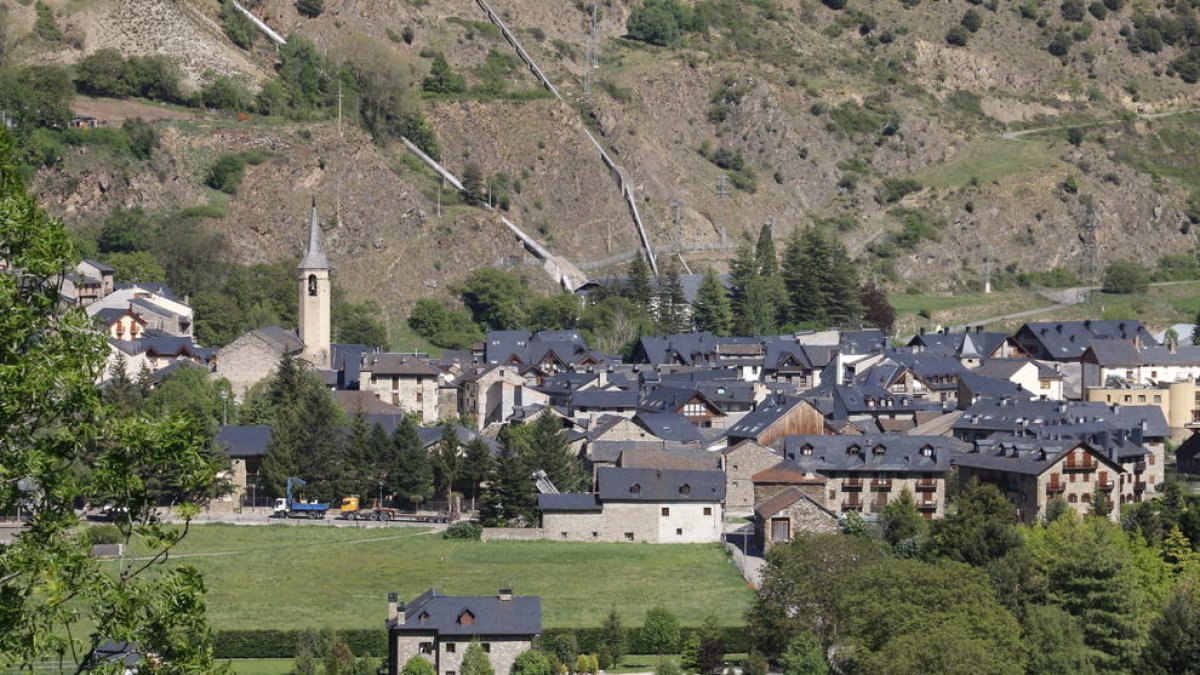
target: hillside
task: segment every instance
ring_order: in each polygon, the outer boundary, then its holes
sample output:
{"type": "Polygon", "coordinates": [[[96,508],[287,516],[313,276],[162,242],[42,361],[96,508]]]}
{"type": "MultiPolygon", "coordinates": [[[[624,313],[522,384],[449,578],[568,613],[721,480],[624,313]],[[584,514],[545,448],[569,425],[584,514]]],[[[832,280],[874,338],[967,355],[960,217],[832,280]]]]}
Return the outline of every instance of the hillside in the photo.
{"type": "MultiPolygon", "coordinates": [[[[621,258],[639,246],[627,209],[582,129],[591,128],[631,176],[650,238],[658,248],[677,244],[690,267],[724,263],[739,235],[773,219],[781,236],[793,226],[816,223],[836,229],[867,273],[898,289],[963,290],[979,285],[989,256],[997,276],[1062,267],[1078,274],[1084,261],[1085,223],[1094,226],[1097,271],[1109,260],[1132,258],[1150,265],[1164,255],[1192,250],[1187,199],[1200,185],[1192,156],[1200,143],[1195,114],[1171,115],[1200,105],[1196,88],[1168,72],[1182,46],[1134,54],[1125,35],[1137,14],[1170,15],[1167,9],[1146,1],[1074,21],[1056,3],[952,0],[907,5],[889,0],[852,0],[840,11],[809,0],[717,0],[706,4],[710,26],[667,48],[625,39],[627,18],[639,2],[602,2],[597,26],[599,59],[590,96],[583,93],[590,14],[588,4],[495,0],[491,3],[562,92],[564,102],[547,97],[474,0],[329,0],[318,19],[302,18],[288,0],[248,2],[276,31],[305,35],[320,49],[336,56],[353,36],[366,35],[412,65],[418,82],[437,51],[475,88],[465,94],[427,96],[421,104],[452,172],[476,162],[488,175],[504,172],[512,182],[510,216],[555,252],[580,265],[621,258]],[[981,23],[961,47],[948,44],[947,33],[970,9],[981,23]],[[1061,29],[1077,33],[1061,59],[1046,49],[1061,29]],[[1078,145],[1068,142],[1068,126],[1085,131],[1078,145]],[[677,231],[671,202],[682,202],[677,231]]],[[[398,312],[474,268],[521,252],[495,218],[479,209],[455,204],[437,217],[437,181],[393,143],[374,143],[351,123],[342,142],[332,122],[293,122],[272,118],[238,121],[213,112],[185,121],[162,121],[163,155],[150,166],[106,166],[78,150],[42,173],[35,185],[50,210],[83,224],[122,204],[197,206],[214,199],[202,182],[204,167],[219,152],[262,148],[271,159],[251,169],[215,226],[228,235],[238,258],[254,262],[298,253],[305,207],[311,192],[331,214],[340,181],[341,223],[331,220],[327,233],[340,280],[358,298],[374,297],[398,312]]],[[[53,50],[55,60],[67,64],[102,46],[179,55],[190,82],[238,71],[252,87],[270,76],[274,50],[262,39],[247,52],[221,34],[219,2],[49,2],[65,30],[83,33],[80,46],[53,50]]],[[[34,21],[28,7],[13,6],[9,35],[34,21]]],[[[24,40],[13,50],[17,60],[39,58],[50,52],[24,40]]]]}

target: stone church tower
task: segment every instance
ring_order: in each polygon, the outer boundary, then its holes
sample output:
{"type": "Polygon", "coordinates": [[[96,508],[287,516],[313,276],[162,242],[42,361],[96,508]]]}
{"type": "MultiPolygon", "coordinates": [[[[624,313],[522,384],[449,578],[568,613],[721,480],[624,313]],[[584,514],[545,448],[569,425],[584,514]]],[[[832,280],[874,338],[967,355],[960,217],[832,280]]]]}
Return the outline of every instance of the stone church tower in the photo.
{"type": "Polygon", "coordinates": [[[305,345],[300,357],[318,369],[329,370],[331,366],[331,285],[330,274],[332,269],[323,250],[317,208],[314,196],[310,217],[308,249],[298,267],[299,293],[299,336],[305,345]]]}

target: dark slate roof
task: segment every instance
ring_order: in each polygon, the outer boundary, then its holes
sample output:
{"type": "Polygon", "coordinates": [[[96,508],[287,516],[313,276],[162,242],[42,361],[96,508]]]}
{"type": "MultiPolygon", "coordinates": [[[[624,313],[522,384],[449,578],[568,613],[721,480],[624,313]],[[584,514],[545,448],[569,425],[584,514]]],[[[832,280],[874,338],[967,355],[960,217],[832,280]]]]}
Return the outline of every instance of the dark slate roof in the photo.
{"type": "Polygon", "coordinates": [[[1174,351],[1166,346],[1145,346],[1139,351],[1132,341],[1115,340],[1094,341],[1089,348],[1088,362],[1094,361],[1100,366],[1132,366],[1173,365],[1188,366],[1200,364],[1200,346],[1178,346],[1174,351]]]}
{"type": "Polygon", "coordinates": [[[1188,462],[1194,460],[1200,452],[1200,432],[1194,431],[1190,437],[1184,441],[1175,452],[1176,461],[1188,462]]]}
{"type": "MultiPolygon", "coordinates": [[[[922,411],[942,410],[943,406],[940,402],[922,401],[907,395],[895,395],[880,387],[870,386],[832,385],[828,390],[832,395],[831,416],[835,419],[845,419],[852,415],[871,414],[892,414],[922,411]]],[[[814,405],[824,412],[818,401],[826,396],[818,391],[818,395],[810,397],[807,392],[804,397],[812,400],[814,405]]]]}
{"type": "Polygon", "coordinates": [[[975,400],[1008,398],[1017,399],[1027,399],[1038,398],[1035,394],[1029,392],[1019,385],[1007,379],[985,376],[969,372],[959,375],[960,389],[970,394],[975,400]]]}
{"type": "Polygon", "coordinates": [[[85,670],[89,671],[103,667],[110,667],[114,663],[119,663],[127,669],[134,669],[142,660],[138,647],[134,643],[123,641],[105,640],[85,657],[85,670]]]}
{"type": "MultiPolygon", "coordinates": [[[[1038,364],[1028,359],[1013,358],[1011,359],[988,359],[984,361],[971,372],[980,376],[1009,379],[1028,364],[1038,364]]],[[[1038,366],[1039,376],[1042,368],[1038,366]]]]}
{"type": "Polygon", "coordinates": [[[714,404],[697,388],[685,388],[661,386],[643,394],[639,406],[644,410],[666,412],[675,412],[692,399],[698,397],[708,402],[714,408],[720,409],[714,404]]]}
{"type": "Polygon", "coordinates": [[[170,300],[177,302],[183,302],[169,287],[164,284],[159,283],[137,282],[135,283],[118,283],[114,284],[114,290],[135,289],[139,289],[154,293],[170,300]]]}
{"type": "Polygon", "coordinates": [[[597,390],[593,389],[574,393],[570,399],[571,408],[614,409],[634,409],[638,408],[639,396],[637,391],[612,390],[597,390]]]}
{"type": "Polygon", "coordinates": [[[1118,473],[1121,471],[1121,466],[1086,443],[1078,441],[1010,441],[991,443],[983,440],[970,452],[959,455],[955,461],[960,466],[996,470],[1027,475],[1039,475],[1055,463],[1065,454],[1076,449],[1080,448],[1093,455],[1118,473]]]}
{"type": "Polygon", "coordinates": [[[665,413],[643,412],[636,414],[633,421],[655,436],[668,441],[703,443],[703,437],[698,428],[694,425],[684,416],[675,412],[665,413]]]}
{"type": "Polygon", "coordinates": [[[587,453],[589,461],[596,463],[608,463],[613,464],[617,463],[625,452],[631,451],[665,451],[679,446],[661,440],[619,440],[615,441],[593,441],[588,444],[587,453]]]}
{"type": "Polygon", "coordinates": [[[540,598],[536,596],[516,596],[505,602],[494,596],[445,596],[435,589],[430,589],[406,605],[405,612],[405,624],[391,627],[392,632],[434,632],[440,635],[478,636],[491,635],[536,635],[541,633],[541,609],[540,598]],[[459,621],[466,611],[473,615],[473,623],[465,625],[459,621]]]}
{"type": "Polygon", "coordinates": [[[722,381],[705,381],[697,383],[696,388],[707,398],[723,411],[727,412],[748,410],[752,408],[755,400],[755,389],[754,384],[748,382],[734,381],[730,382],[722,381]]]}
{"type": "Polygon", "coordinates": [[[112,267],[107,265],[94,259],[84,258],[82,262],[86,263],[102,273],[114,273],[117,271],[112,267]]]}
{"type": "Polygon", "coordinates": [[[738,422],[728,428],[727,433],[733,443],[736,439],[755,438],[785,415],[805,401],[797,397],[773,396],[767,398],[760,402],[754,410],[741,418],[738,422]]]}
{"type": "Polygon", "coordinates": [[[896,435],[869,434],[861,436],[839,436],[799,435],[786,437],[784,455],[804,470],[818,473],[833,472],[941,472],[949,470],[956,457],[968,448],[965,443],[943,436],[896,435]],[[931,455],[926,454],[926,447],[932,451],[931,455]]]}
{"type": "Polygon", "coordinates": [[[660,365],[678,363],[687,365],[710,360],[716,349],[717,339],[711,332],[691,332],[657,336],[645,336],[641,338],[633,353],[634,361],[660,365]]]}
{"type": "Polygon", "coordinates": [[[630,448],[622,452],[618,465],[627,468],[642,468],[707,471],[720,469],[720,454],[688,446],[687,448],[667,447],[660,448],[630,448]]]}
{"type": "MultiPolygon", "coordinates": [[[[485,444],[495,452],[500,448],[497,442],[461,424],[455,423],[453,427],[460,446],[466,446],[478,438],[482,438],[485,444]]],[[[424,447],[430,448],[440,441],[444,425],[429,427],[422,427],[417,430],[424,447]]]]}
{"type": "Polygon", "coordinates": [[[353,390],[359,388],[359,377],[362,358],[363,354],[373,352],[375,348],[360,344],[336,344],[331,344],[331,366],[333,370],[339,372],[339,388],[353,390]]]}
{"type": "Polygon", "coordinates": [[[700,471],[602,467],[597,472],[598,493],[601,501],[633,501],[718,502],[724,500],[726,484],[724,471],[700,471]]]}
{"type": "Polygon", "coordinates": [[[367,358],[367,365],[360,367],[372,373],[385,376],[436,377],[440,372],[430,364],[427,358],[412,354],[394,353],[370,353],[367,358]]]}
{"type": "Polygon", "coordinates": [[[228,454],[235,458],[262,457],[266,455],[272,432],[270,426],[262,425],[234,426],[221,426],[215,438],[216,445],[226,447],[228,454]]]}
{"type": "Polygon", "coordinates": [[[841,331],[839,338],[839,347],[844,354],[868,354],[884,350],[889,344],[887,336],[879,328],[855,331],[841,331]]]}
{"type": "Polygon", "coordinates": [[[835,350],[832,346],[806,345],[799,344],[793,339],[770,339],[765,342],[766,352],[764,359],[764,367],[769,370],[819,370],[828,365],[834,356],[835,350]]]}
{"type": "Polygon", "coordinates": [[[1159,344],[1140,322],[1132,320],[1087,320],[1081,321],[1032,322],[1020,327],[1013,339],[1035,358],[1058,360],[1077,360],[1095,340],[1132,340],[1139,337],[1145,345],[1155,345],[1159,344]]]}
{"type": "Polygon", "coordinates": [[[297,335],[295,331],[285,329],[279,326],[270,326],[257,329],[251,332],[281,351],[297,352],[304,348],[303,342],[297,335]]]}
{"type": "Polygon", "coordinates": [[[93,320],[102,323],[107,326],[111,326],[111,324],[127,314],[128,309],[116,308],[105,308],[100,310],[93,316],[93,320]]]}
{"type": "Polygon", "coordinates": [[[1137,428],[1144,438],[1167,437],[1171,431],[1159,406],[1111,406],[1097,402],[1015,401],[1002,399],[983,401],[970,406],[953,426],[954,432],[993,435],[1008,435],[1034,433],[1028,430],[1042,428],[1042,433],[1053,433],[1055,427],[1066,425],[1093,425],[1100,430],[1105,423],[1112,427],[1131,431],[1137,428]]]}
{"type": "Polygon", "coordinates": [[[1008,334],[1001,332],[985,332],[977,328],[963,333],[955,333],[946,331],[918,334],[909,341],[907,346],[917,348],[930,353],[959,358],[972,356],[985,357],[1001,346],[1008,338],[1008,334]]]}
{"type": "Polygon", "coordinates": [[[544,512],[550,511],[555,512],[599,512],[603,509],[595,494],[589,493],[551,493],[538,495],[538,506],[544,512]]]}
{"type": "Polygon", "coordinates": [[[187,321],[188,317],[169,310],[162,306],[146,298],[134,298],[129,301],[129,307],[135,311],[139,309],[179,320],[187,321]]]}

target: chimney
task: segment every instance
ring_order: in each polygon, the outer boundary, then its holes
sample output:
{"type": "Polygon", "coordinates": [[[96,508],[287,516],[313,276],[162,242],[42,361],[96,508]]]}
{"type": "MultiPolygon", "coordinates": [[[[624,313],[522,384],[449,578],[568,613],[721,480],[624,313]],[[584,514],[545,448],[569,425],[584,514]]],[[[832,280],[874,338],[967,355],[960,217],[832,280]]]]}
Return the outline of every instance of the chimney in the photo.
{"type": "Polygon", "coordinates": [[[511,588],[501,588],[498,593],[498,599],[502,602],[509,602],[513,600],[513,592],[511,588]]]}
{"type": "Polygon", "coordinates": [[[926,327],[922,327],[919,329],[920,335],[925,335],[926,331],[926,327]]]}
{"type": "Polygon", "coordinates": [[[404,625],[405,621],[405,604],[399,601],[398,593],[392,592],[388,594],[388,618],[387,620],[389,625],[404,625]]]}

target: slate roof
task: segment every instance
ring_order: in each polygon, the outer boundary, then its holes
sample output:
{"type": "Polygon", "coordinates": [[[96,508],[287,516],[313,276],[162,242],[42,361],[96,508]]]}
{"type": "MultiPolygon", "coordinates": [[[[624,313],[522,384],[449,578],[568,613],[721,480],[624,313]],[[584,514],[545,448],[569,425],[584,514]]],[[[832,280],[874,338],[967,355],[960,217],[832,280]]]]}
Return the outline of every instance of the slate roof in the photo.
{"type": "Polygon", "coordinates": [[[972,370],[975,375],[1008,379],[1012,377],[1028,364],[1038,365],[1028,359],[1013,358],[1015,359],[988,359],[982,362],[979,366],[972,370]]]}
{"type": "Polygon", "coordinates": [[[808,484],[812,485],[825,483],[826,479],[812,470],[803,468],[795,462],[788,460],[782,460],[777,464],[753,475],[751,479],[754,484],[762,483],[766,484],[775,483],[789,484],[793,485],[800,484],[808,484]]]}
{"type": "MultiPolygon", "coordinates": [[[[101,323],[107,326],[111,326],[114,322],[123,317],[130,312],[126,309],[118,308],[105,308],[100,310],[93,316],[93,320],[101,323]]],[[[132,314],[140,323],[145,324],[145,320],[136,314],[132,314]]]]}
{"type": "Polygon", "coordinates": [[[118,283],[114,284],[114,290],[138,289],[150,292],[176,302],[182,302],[167,285],[159,283],[143,282],[136,282],[134,283],[118,283]]]}
{"type": "Polygon", "coordinates": [[[540,598],[536,596],[514,596],[511,600],[503,601],[495,596],[447,596],[431,588],[406,605],[405,612],[405,623],[401,625],[392,624],[391,631],[400,633],[411,632],[433,632],[440,635],[474,636],[497,635],[538,635],[541,631],[541,607],[540,598]],[[465,611],[473,615],[473,623],[466,625],[459,622],[465,611]]]}
{"type": "Polygon", "coordinates": [[[545,493],[538,495],[538,506],[544,512],[599,512],[603,509],[595,494],[589,493],[545,493]]]}
{"type": "Polygon", "coordinates": [[[830,516],[835,518],[838,516],[796,486],[789,486],[777,494],[755,506],[753,511],[760,521],[765,521],[801,500],[805,500],[830,516]]]}
{"type": "Polygon", "coordinates": [[[1008,338],[1008,334],[1001,332],[987,332],[977,329],[959,333],[945,331],[931,332],[915,335],[906,346],[919,348],[929,353],[950,357],[986,357],[1000,347],[1008,338]]]}
{"type": "Polygon", "coordinates": [[[786,437],[784,455],[805,471],[820,473],[831,471],[842,472],[943,472],[949,470],[954,459],[969,446],[961,442],[944,436],[926,436],[869,434],[861,436],[831,436],[803,435],[786,437]],[[925,455],[925,447],[932,448],[932,456],[925,455]],[[811,446],[811,454],[805,454],[805,446],[811,446]]]}
{"type": "Polygon", "coordinates": [[[621,454],[618,465],[627,468],[641,468],[708,471],[720,469],[719,453],[693,449],[685,450],[676,448],[668,449],[665,445],[662,449],[654,448],[632,448],[624,450],[621,454]]]}
{"type": "Polygon", "coordinates": [[[1114,428],[1129,430],[1138,428],[1144,438],[1165,437],[1170,435],[1170,429],[1159,406],[1111,406],[1095,402],[1019,401],[1003,400],[981,401],[969,407],[953,427],[956,434],[1010,435],[1027,433],[1028,429],[1042,429],[1042,433],[1053,433],[1055,428],[1070,424],[1081,425],[1097,425],[1110,424],[1114,428]]]}
{"type": "Polygon", "coordinates": [[[272,434],[272,428],[266,425],[252,425],[240,426],[231,425],[220,427],[215,438],[216,445],[226,447],[229,455],[234,458],[263,457],[267,454],[267,450],[272,434]]]}
{"type": "Polygon", "coordinates": [[[308,245],[304,256],[298,266],[299,270],[327,270],[332,269],[323,249],[321,238],[321,230],[316,202],[314,197],[312,203],[310,214],[308,245]]]}
{"type": "Polygon", "coordinates": [[[134,298],[129,301],[130,308],[134,310],[140,309],[160,315],[182,321],[188,321],[189,317],[171,311],[147,298],[134,298]]]}
{"type": "Polygon", "coordinates": [[[594,463],[605,463],[614,464],[618,462],[624,453],[630,450],[642,450],[661,451],[666,449],[669,445],[666,441],[658,440],[622,440],[620,441],[593,441],[589,443],[587,450],[588,460],[594,463]]]}
{"type": "Polygon", "coordinates": [[[703,443],[703,436],[697,427],[681,414],[670,412],[655,413],[642,411],[636,414],[633,421],[656,437],[670,441],[703,443]]]}
{"type": "Polygon", "coordinates": [[[91,258],[85,258],[81,261],[87,264],[94,268],[98,271],[104,273],[115,273],[117,269],[91,258]]]}
{"type": "Polygon", "coordinates": [[[739,439],[756,438],[797,406],[805,402],[799,397],[773,396],[762,400],[753,411],[747,414],[727,429],[727,436],[731,439],[739,439]]]}
{"type": "Polygon", "coordinates": [[[1007,398],[1018,399],[1027,399],[1038,398],[1035,394],[1025,390],[1022,386],[1004,378],[984,376],[975,373],[967,372],[959,376],[960,390],[968,393],[974,400],[1007,398]]]}
{"type": "Polygon", "coordinates": [[[570,398],[570,406],[574,408],[607,409],[611,410],[620,409],[632,410],[638,408],[639,396],[638,391],[608,390],[591,389],[575,392],[570,398]]]}
{"type": "Polygon", "coordinates": [[[333,392],[334,401],[349,415],[354,416],[360,412],[366,415],[404,415],[404,408],[383,401],[376,397],[371,391],[363,390],[340,390],[333,392]]]}
{"type": "Polygon", "coordinates": [[[288,330],[278,326],[270,326],[254,330],[250,333],[270,344],[276,349],[281,351],[296,352],[303,350],[304,346],[303,342],[294,331],[288,330]]]}
{"type": "Polygon", "coordinates": [[[359,369],[369,371],[374,375],[413,377],[436,377],[440,371],[430,365],[428,360],[412,354],[390,353],[372,353],[367,356],[367,364],[359,369]]]}
{"type": "Polygon", "coordinates": [[[1140,322],[1132,320],[1085,320],[1080,321],[1034,322],[1024,324],[1014,336],[1014,340],[1034,358],[1062,361],[1079,359],[1087,348],[1096,340],[1132,340],[1139,337],[1146,345],[1158,345],[1156,341],[1140,322]]]}
{"type": "Polygon", "coordinates": [[[632,468],[602,467],[597,471],[598,494],[601,501],[700,502],[719,502],[724,500],[726,484],[724,471],[665,470],[632,468]]]}
{"type": "Polygon", "coordinates": [[[351,390],[358,389],[360,382],[360,370],[363,354],[375,351],[371,346],[359,344],[331,344],[331,368],[339,373],[339,388],[351,390]]]}
{"type": "Polygon", "coordinates": [[[1118,340],[1103,340],[1093,342],[1085,355],[1085,359],[1101,366],[1137,366],[1166,365],[1189,366],[1200,365],[1200,346],[1180,345],[1173,351],[1166,346],[1145,346],[1139,351],[1132,341],[1118,340]]]}
{"type": "MultiPolygon", "coordinates": [[[[453,427],[460,446],[466,446],[479,437],[494,452],[500,448],[497,442],[462,424],[454,423],[453,427]]],[[[441,438],[442,431],[445,425],[418,428],[418,433],[424,447],[429,448],[438,443],[441,438]]]]}
{"type": "Polygon", "coordinates": [[[1056,463],[1064,454],[1080,448],[1096,457],[1116,472],[1121,472],[1121,466],[1088,444],[1078,441],[1017,441],[1010,440],[993,443],[983,441],[977,444],[974,450],[958,456],[956,462],[960,466],[989,469],[1034,476],[1039,475],[1056,463]]]}

